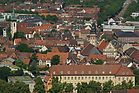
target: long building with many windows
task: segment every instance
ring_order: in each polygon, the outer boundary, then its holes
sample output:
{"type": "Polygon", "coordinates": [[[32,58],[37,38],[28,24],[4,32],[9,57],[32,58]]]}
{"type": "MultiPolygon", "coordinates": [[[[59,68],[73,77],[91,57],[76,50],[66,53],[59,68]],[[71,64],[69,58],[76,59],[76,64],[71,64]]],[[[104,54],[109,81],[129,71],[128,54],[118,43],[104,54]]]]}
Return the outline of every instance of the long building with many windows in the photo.
{"type": "Polygon", "coordinates": [[[51,76],[46,76],[46,78],[45,83],[49,86],[50,82],[49,80],[52,80],[47,78],[50,77],[58,77],[61,81],[62,83],[66,82],[67,83],[72,83],[75,87],[76,85],[77,84],[83,82],[89,82],[93,80],[93,81],[97,81],[98,82],[103,83],[107,81],[112,80],[115,86],[116,85],[120,83],[125,80],[126,81],[128,82],[130,79],[135,85],[135,77],[133,73],[129,68],[119,65],[59,65],[55,66],[52,66],[49,70],[49,75],[51,76]],[[48,83],[49,81],[49,84],[47,84],[48,83]]]}

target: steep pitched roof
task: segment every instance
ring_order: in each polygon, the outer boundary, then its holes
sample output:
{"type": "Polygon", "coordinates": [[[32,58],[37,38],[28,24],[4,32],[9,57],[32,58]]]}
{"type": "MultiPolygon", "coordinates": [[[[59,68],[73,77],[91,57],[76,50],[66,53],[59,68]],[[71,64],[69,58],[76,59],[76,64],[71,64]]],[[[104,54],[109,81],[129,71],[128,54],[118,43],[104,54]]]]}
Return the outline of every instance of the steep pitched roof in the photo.
{"type": "Polygon", "coordinates": [[[97,59],[106,60],[106,56],[101,54],[90,54],[89,57],[89,59],[96,60],[97,59]]]}
{"type": "Polygon", "coordinates": [[[34,30],[39,31],[49,30],[52,26],[52,24],[42,24],[41,26],[37,26],[33,27],[34,30]]]}
{"type": "Polygon", "coordinates": [[[104,39],[98,44],[97,48],[101,51],[103,51],[103,49],[105,49],[108,44],[108,42],[104,39]]]}
{"type": "Polygon", "coordinates": [[[56,55],[60,56],[60,64],[63,64],[64,65],[66,61],[67,57],[68,59],[69,54],[68,53],[54,52],[48,52],[47,54],[43,54],[37,53],[36,55],[38,60],[51,60],[52,57],[56,55]]]}
{"type": "Polygon", "coordinates": [[[100,54],[100,53],[96,47],[91,44],[87,44],[89,45],[85,46],[81,52],[82,55],[87,56],[91,54],[100,54]]]}

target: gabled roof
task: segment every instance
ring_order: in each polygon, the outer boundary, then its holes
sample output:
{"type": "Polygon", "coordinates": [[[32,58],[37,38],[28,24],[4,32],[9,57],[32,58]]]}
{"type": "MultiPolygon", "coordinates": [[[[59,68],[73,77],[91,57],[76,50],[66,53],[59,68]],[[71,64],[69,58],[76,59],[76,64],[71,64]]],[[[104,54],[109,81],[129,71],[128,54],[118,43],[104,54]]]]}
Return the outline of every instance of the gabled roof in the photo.
{"type": "Polygon", "coordinates": [[[91,44],[87,44],[89,45],[85,46],[81,52],[81,53],[83,56],[87,56],[91,54],[100,54],[99,50],[94,46],[91,44]]]}
{"type": "Polygon", "coordinates": [[[43,54],[37,53],[36,56],[38,60],[44,60],[42,61],[51,60],[52,57],[56,55],[60,56],[60,64],[63,64],[64,65],[66,61],[66,59],[67,59],[69,54],[68,53],[54,52],[48,52],[47,54],[43,54]]]}
{"type": "Polygon", "coordinates": [[[97,47],[100,51],[104,51],[102,50],[105,49],[108,44],[108,42],[104,39],[102,40],[101,41],[98,45],[97,47]]]}
{"type": "Polygon", "coordinates": [[[52,26],[52,24],[43,24],[40,26],[34,26],[33,29],[37,31],[42,31],[49,30],[52,26]]]}
{"type": "Polygon", "coordinates": [[[90,54],[89,57],[89,59],[96,60],[97,59],[106,60],[106,56],[102,54],[90,54]]]}

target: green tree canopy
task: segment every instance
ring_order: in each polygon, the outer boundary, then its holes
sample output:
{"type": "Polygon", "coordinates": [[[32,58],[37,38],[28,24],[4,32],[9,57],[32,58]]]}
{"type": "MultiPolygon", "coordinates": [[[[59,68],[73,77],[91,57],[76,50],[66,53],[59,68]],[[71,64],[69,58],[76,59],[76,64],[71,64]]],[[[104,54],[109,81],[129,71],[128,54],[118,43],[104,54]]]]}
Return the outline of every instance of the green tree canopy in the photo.
{"type": "Polygon", "coordinates": [[[27,46],[29,45],[22,43],[18,45],[17,44],[16,50],[19,50],[21,52],[33,52],[33,49],[27,46]]]}
{"type": "Polygon", "coordinates": [[[14,39],[17,38],[25,38],[25,34],[22,32],[16,32],[14,35],[14,39]]]}
{"type": "Polygon", "coordinates": [[[18,60],[15,60],[15,65],[21,68],[22,69],[27,69],[29,67],[27,65],[23,63],[20,59],[16,59],[18,60]]]}
{"type": "Polygon", "coordinates": [[[10,74],[11,69],[7,67],[0,67],[0,79],[7,81],[8,81],[8,77],[10,74]]]}
{"type": "Polygon", "coordinates": [[[103,83],[103,91],[104,93],[108,93],[113,89],[114,85],[114,84],[110,79],[110,81],[103,83]]]}
{"type": "Polygon", "coordinates": [[[29,88],[29,86],[22,82],[8,83],[2,80],[0,80],[0,93],[30,93],[29,88]]]}
{"type": "Polygon", "coordinates": [[[58,21],[58,17],[55,15],[46,15],[48,16],[44,17],[44,19],[50,22],[55,23],[58,21]]]}
{"type": "Polygon", "coordinates": [[[54,65],[55,65],[59,64],[60,60],[60,56],[56,55],[54,55],[51,60],[51,64],[54,65]]]}
{"type": "Polygon", "coordinates": [[[44,86],[44,84],[41,78],[40,77],[36,77],[38,78],[35,78],[35,83],[36,83],[34,87],[34,92],[39,93],[45,93],[44,86]]]}
{"type": "Polygon", "coordinates": [[[102,60],[98,59],[99,60],[91,60],[92,65],[93,64],[100,65],[104,63],[102,60]]]}
{"type": "Polygon", "coordinates": [[[13,88],[12,86],[13,90],[12,88],[13,93],[30,93],[29,86],[26,84],[22,82],[16,82],[13,84],[13,88]]]}

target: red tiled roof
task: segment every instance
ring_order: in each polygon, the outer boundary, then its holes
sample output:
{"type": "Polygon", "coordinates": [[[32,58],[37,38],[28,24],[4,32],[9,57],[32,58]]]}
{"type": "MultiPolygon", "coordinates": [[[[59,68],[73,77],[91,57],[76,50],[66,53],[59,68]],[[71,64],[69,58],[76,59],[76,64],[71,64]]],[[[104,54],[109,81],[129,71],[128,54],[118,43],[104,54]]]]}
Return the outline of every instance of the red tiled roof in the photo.
{"type": "Polygon", "coordinates": [[[14,39],[14,44],[16,45],[20,44],[22,40],[20,39],[22,38],[16,38],[18,39],[14,39]]]}
{"type": "Polygon", "coordinates": [[[50,75],[103,75],[101,74],[106,75],[117,75],[128,76],[132,76],[134,75],[130,70],[129,68],[121,66],[122,65],[55,65],[54,67],[54,65],[49,69],[50,75]],[[123,74],[124,73],[126,74],[123,74]]]}
{"type": "Polygon", "coordinates": [[[37,53],[36,56],[38,60],[51,60],[52,57],[56,55],[59,55],[60,57],[60,64],[65,64],[66,60],[68,57],[68,53],[54,52],[48,52],[47,54],[43,54],[37,53]]]}
{"type": "Polygon", "coordinates": [[[52,26],[52,24],[43,24],[40,26],[35,26],[32,28],[36,31],[40,31],[49,30],[52,26]]]}
{"type": "Polygon", "coordinates": [[[137,50],[133,52],[131,56],[131,58],[132,58],[137,61],[139,61],[139,50],[137,50]]]}
{"type": "Polygon", "coordinates": [[[98,45],[99,46],[97,46],[100,51],[104,51],[103,50],[108,44],[108,42],[107,41],[103,39],[98,45]]]}
{"type": "Polygon", "coordinates": [[[91,54],[90,56],[89,54],[89,59],[96,60],[97,59],[106,60],[106,56],[101,54],[91,54]]]}
{"type": "Polygon", "coordinates": [[[29,65],[30,59],[23,59],[23,61],[22,59],[23,63],[29,65]]]}
{"type": "Polygon", "coordinates": [[[128,92],[126,93],[139,93],[139,89],[129,89],[127,90],[128,92]]]}
{"type": "Polygon", "coordinates": [[[34,43],[36,45],[45,45],[46,43],[46,41],[44,40],[35,40],[34,43]]]}

